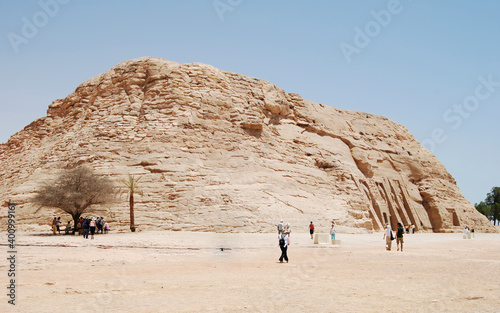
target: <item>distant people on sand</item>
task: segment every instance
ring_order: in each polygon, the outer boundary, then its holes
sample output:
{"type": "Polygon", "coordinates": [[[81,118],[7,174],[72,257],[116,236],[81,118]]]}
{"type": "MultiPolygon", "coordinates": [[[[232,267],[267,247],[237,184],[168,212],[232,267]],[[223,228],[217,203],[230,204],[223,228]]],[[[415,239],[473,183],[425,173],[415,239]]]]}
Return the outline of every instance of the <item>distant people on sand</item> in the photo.
{"type": "Polygon", "coordinates": [[[336,232],[335,224],[332,222],[331,228],[330,230],[331,240],[335,240],[335,236],[336,232]]]}
{"type": "Polygon", "coordinates": [[[286,230],[281,234],[279,236],[279,246],[281,251],[281,255],[278,262],[283,263],[283,259],[284,260],[288,263],[287,249],[290,243],[290,240],[289,233],[286,232],[286,230]]]}
{"type": "Polygon", "coordinates": [[[463,234],[463,238],[466,239],[468,238],[469,234],[469,230],[468,226],[465,226],[463,234]]]}
{"type": "Polygon", "coordinates": [[[311,238],[312,239],[313,239],[314,229],[314,225],[312,221],[311,221],[309,226],[309,230],[311,238]]]}
{"type": "Polygon", "coordinates": [[[470,233],[471,231],[471,235],[473,239],[474,238],[474,234],[475,230],[474,232],[474,227],[472,227],[470,233]]]}
{"type": "Polygon", "coordinates": [[[384,235],[384,239],[386,240],[386,250],[389,251],[391,250],[392,240],[394,239],[392,231],[390,224],[387,223],[384,235]]]}
{"type": "MultiPolygon", "coordinates": [[[[105,221],[103,217],[91,217],[93,218],[85,217],[85,218],[81,217],[79,218],[73,228],[70,220],[65,226],[64,233],[67,235],[71,233],[74,234],[77,232],[85,238],[88,239],[89,233],[93,236],[90,238],[94,239],[94,235],[99,233],[103,234],[109,232],[110,228],[109,224],[105,221]]],[[[61,218],[54,217],[52,224],[52,230],[53,234],[60,233],[62,227],[61,218]]]]}
{"type": "Polygon", "coordinates": [[[280,221],[277,225],[278,235],[279,233],[279,235],[283,233],[284,226],[283,221],[284,220],[280,220],[280,221]]]}
{"type": "Polygon", "coordinates": [[[403,227],[401,223],[398,223],[397,231],[396,235],[397,247],[397,251],[401,250],[401,253],[403,250],[403,235],[404,231],[403,227]]]}

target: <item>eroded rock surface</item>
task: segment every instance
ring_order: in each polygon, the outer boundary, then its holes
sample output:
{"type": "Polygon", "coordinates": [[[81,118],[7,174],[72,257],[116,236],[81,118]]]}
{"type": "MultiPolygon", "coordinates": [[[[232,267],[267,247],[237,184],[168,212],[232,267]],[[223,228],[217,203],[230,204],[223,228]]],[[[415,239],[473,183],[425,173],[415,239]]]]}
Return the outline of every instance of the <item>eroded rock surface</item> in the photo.
{"type": "MultiPolygon", "coordinates": [[[[18,222],[26,228],[33,224],[50,224],[53,214],[68,216],[54,210],[40,209],[29,203],[38,183],[54,178],[60,169],[88,162],[99,173],[114,179],[118,184],[128,173],[143,177],[139,186],[142,193],[136,195],[136,223],[139,229],[164,229],[206,231],[270,231],[281,217],[304,232],[311,219],[325,233],[332,218],[341,226],[370,230],[380,230],[386,222],[416,225],[417,230],[442,232],[461,230],[466,224],[480,231],[495,231],[489,222],[462,195],[453,178],[436,158],[419,144],[406,128],[383,117],[357,112],[340,110],[305,100],[297,94],[289,93],[266,81],[220,70],[205,64],[181,64],[157,58],[146,57],[123,62],[82,84],[71,94],[50,104],[46,116],[35,121],[0,145],[0,176],[2,201],[11,200],[18,204],[18,222]]],[[[96,209],[88,214],[103,215],[115,228],[126,228],[128,224],[128,203],[123,195],[117,203],[96,209]]],[[[5,224],[6,210],[2,210],[1,222],[5,224]]]]}

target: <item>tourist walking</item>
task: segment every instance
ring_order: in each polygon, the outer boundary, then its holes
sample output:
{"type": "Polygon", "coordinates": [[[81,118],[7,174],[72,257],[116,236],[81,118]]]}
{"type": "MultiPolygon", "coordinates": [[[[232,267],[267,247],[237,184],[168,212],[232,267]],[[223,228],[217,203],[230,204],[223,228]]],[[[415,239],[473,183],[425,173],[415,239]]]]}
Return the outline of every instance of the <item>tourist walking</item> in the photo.
{"type": "Polygon", "coordinates": [[[336,230],[335,225],[336,224],[332,223],[330,231],[331,236],[331,240],[335,240],[335,238],[336,230]]]}
{"type": "Polygon", "coordinates": [[[314,225],[312,221],[311,220],[309,227],[309,228],[311,239],[313,239],[314,229],[314,225]]]}
{"type": "Polygon", "coordinates": [[[393,236],[392,230],[390,225],[387,223],[384,235],[384,239],[386,240],[386,250],[389,251],[391,250],[392,240],[394,239],[393,236]]]}
{"type": "Polygon", "coordinates": [[[398,223],[396,238],[397,244],[397,251],[401,250],[401,253],[403,250],[403,237],[404,229],[401,223],[398,223]]]}
{"type": "Polygon", "coordinates": [[[284,260],[288,263],[287,249],[290,243],[290,239],[289,238],[288,233],[284,232],[283,234],[279,235],[279,246],[281,250],[281,255],[279,259],[280,263],[283,263],[283,259],[284,260]]]}

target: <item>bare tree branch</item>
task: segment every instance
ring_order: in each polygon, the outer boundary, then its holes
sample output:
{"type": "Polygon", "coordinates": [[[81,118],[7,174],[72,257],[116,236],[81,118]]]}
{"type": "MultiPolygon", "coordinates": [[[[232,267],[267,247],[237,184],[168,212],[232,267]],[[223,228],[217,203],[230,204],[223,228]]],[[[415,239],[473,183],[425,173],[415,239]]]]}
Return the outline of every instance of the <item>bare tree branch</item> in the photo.
{"type": "Polygon", "coordinates": [[[82,214],[90,207],[94,205],[102,205],[113,201],[114,197],[114,187],[112,182],[107,178],[96,175],[90,167],[86,166],[81,166],[64,171],[53,181],[42,183],[36,196],[32,199],[33,203],[45,207],[54,207],[59,209],[72,215],[75,225],[82,214]]]}

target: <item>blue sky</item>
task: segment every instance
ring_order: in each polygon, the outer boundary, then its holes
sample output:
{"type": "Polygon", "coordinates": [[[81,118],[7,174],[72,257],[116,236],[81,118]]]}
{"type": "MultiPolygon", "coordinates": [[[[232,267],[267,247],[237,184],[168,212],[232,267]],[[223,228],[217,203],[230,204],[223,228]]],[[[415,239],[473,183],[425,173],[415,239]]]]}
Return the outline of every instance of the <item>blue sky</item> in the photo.
{"type": "Polygon", "coordinates": [[[5,142],[12,135],[37,118],[45,116],[47,107],[53,100],[67,96],[81,83],[123,61],[143,56],[154,56],[182,63],[199,62],[210,64],[221,69],[267,80],[290,92],[298,93],[307,99],[337,108],[360,111],[385,116],[407,127],[415,137],[434,153],[454,177],[466,198],[473,203],[483,200],[491,187],[500,185],[499,145],[500,87],[500,1],[491,0],[473,1],[390,0],[380,1],[325,0],[311,1],[278,0],[274,1],[245,0],[139,1],[52,0],[24,1],[0,1],[0,70],[0,107],[2,119],[0,126],[0,141],[5,142]]]}

